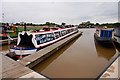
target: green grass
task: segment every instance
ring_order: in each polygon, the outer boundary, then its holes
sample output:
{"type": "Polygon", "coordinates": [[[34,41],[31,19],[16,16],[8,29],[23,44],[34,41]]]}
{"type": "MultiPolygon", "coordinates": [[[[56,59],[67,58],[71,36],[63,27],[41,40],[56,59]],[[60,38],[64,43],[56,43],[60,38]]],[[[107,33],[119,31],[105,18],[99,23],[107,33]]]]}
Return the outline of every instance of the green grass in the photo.
{"type": "MultiPolygon", "coordinates": [[[[8,34],[12,37],[17,37],[19,32],[25,31],[24,30],[24,28],[22,27],[18,27],[15,33],[13,32],[9,32],[8,34]]],[[[35,30],[39,30],[43,28],[37,27],[29,27],[28,26],[27,31],[33,30],[34,31],[35,30]]]]}
{"type": "MultiPolygon", "coordinates": [[[[43,28],[37,27],[39,28],[34,28],[32,27],[30,28],[25,29],[28,31],[33,30],[39,30],[43,28]]],[[[24,31],[24,28],[20,27],[18,28],[18,32],[24,31]]]]}

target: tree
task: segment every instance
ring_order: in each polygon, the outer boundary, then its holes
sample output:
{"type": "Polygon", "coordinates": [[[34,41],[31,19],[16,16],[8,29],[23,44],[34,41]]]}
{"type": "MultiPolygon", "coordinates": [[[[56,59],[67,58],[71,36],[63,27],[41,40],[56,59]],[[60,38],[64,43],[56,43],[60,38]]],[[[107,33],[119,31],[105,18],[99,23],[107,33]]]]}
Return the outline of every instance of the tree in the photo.
{"type": "Polygon", "coordinates": [[[100,24],[98,23],[96,23],[95,26],[100,26],[100,24]]]}
{"type": "Polygon", "coordinates": [[[67,24],[63,22],[60,24],[64,26],[67,24]]]}
{"type": "Polygon", "coordinates": [[[120,23],[114,23],[114,25],[113,23],[114,27],[120,27],[120,23]]]}
{"type": "Polygon", "coordinates": [[[79,24],[79,27],[82,28],[82,27],[85,28],[93,27],[94,25],[94,23],[92,23],[89,21],[85,22],[81,22],[83,23],[79,24]]]}

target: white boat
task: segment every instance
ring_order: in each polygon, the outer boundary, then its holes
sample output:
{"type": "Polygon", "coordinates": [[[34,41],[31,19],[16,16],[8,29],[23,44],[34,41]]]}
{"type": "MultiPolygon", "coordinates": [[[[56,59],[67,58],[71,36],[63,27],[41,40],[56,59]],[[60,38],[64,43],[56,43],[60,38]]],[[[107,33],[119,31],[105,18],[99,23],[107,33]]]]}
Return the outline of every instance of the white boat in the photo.
{"type": "Polygon", "coordinates": [[[15,46],[11,46],[10,50],[12,51],[10,52],[15,52],[17,56],[18,54],[18,56],[20,55],[25,56],[30,54],[34,54],[36,51],[41,49],[51,44],[53,44],[53,43],[58,41],[75,33],[78,32],[78,28],[76,27],[72,27],[70,28],[44,28],[43,30],[37,31],[27,31],[19,32],[18,36],[17,45],[15,46]]]}
{"type": "Polygon", "coordinates": [[[120,46],[120,27],[116,27],[115,30],[115,40],[120,46]]]}
{"type": "Polygon", "coordinates": [[[117,50],[120,52],[120,27],[116,27],[115,30],[115,36],[113,41],[117,50]]]}

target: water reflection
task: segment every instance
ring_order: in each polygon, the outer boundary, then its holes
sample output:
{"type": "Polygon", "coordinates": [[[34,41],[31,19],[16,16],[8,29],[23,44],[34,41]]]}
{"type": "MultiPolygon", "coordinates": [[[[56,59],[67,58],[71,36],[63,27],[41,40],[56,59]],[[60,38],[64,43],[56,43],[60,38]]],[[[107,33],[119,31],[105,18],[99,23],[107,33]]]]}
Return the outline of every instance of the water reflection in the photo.
{"type": "Polygon", "coordinates": [[[0,51],[3,51],[8,50],[9,46],[7,45],[3,45],[1,46],[0,47],[0,51]]]}
{"type": "Polygon", "coordinates": [[[94,40],[97,53],[98,56],[101,57],[102,57],[108,60],[108,61],[115,55],[116,51],[115,47],[114,46],[112,47],[106,47],[101,45],[95,40],[94,40]]]}
{"type": "Polygon", "coordinates": [[[45,68],[55,60],[65,51],[75,42],[76,42],[76,40],[80,37],[78,37],[72,41],[65,46],[59,50],[58,49],[57,54],[55,53],[51,56],[46,59],[46,60],[42,62],[38,65],[33,68],[35,71],[37,70],[37,72],[41,72],[45,69],[47,69],[45,68]],[[44,65],[44,66],[43,67],[43,65],[44,65]],[[42,67],[41,68],[41,66],[42,66],[42,67]],[[34,69],[34,68],[35,68],[36,69],[34,69]]]}
{"type": "Polygon", "coordinates": [[[9,52],[8,48],[9,50],[9,46],[7,45],[1,45],[0,48],[0,53],[1,53],[5,54],[9,52]]]}
{"type": "Polygon", "coordinates": [[[1,53],[5,54],[9,52],[10,45],[11,46],[15,44],[13,43],[9,45],[1,45],[0,48],[0,53],[1,53]]]}

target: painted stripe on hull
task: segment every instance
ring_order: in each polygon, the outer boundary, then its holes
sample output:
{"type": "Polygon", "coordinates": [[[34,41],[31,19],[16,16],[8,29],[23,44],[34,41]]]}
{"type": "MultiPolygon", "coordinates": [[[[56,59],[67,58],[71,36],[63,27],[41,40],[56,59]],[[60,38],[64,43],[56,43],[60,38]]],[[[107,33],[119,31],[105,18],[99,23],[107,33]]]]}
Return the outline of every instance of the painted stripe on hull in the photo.
{"type": "Polygon", "coordinates": [[[37,50],[38,49],[26,50],[20,50],[10,49],[11,52],[15,52],[17,56],[18,55],[27,55],[35,53],[37,50]]]}
{"type": "Polygon", "coordinates": [[[58,41],[66,37],[75,33],[76,32],[78,31],[73,31],[75,32],[72,32],[66,35],[54,40],[43,44],[41,44],[37,46],[36,47],[36,48],[40,48],[41,47],[46,46],[53,43],[58,41]]]}

